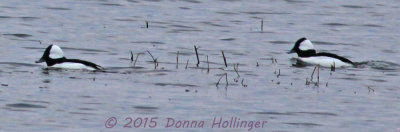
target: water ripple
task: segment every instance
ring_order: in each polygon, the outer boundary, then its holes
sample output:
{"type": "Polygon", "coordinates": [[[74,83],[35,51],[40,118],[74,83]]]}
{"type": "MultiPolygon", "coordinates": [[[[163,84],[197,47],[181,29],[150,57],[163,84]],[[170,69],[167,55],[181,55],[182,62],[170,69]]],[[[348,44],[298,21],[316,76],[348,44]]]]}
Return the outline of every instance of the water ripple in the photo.
{"type": "Polygon", "coordinates": [[[107,52],[109,51],[95,49],[91,49],[77,48],[66,47],[62,47],[62,49],[71,50],[87,51],[92,52],[107,52]]]}
{"type": "Polygon", "coordinates": [[[219,14],[230,15],[238,15],[238,13],[228,12],[227,12],[217,11],[219,12],[215,12],[219,14]]]}
{"type": "Polygon", "coordinates": [[[159,109],[158,107],[146,106],[136,106],[132,107],[136,110],[136,112],[143,114],[153,114],[157,113],[158,108],[159,109]]]}
{"type": "Polygon", "coordinates": [[[199,3],[203,3],[201,1],[193,0],[180,0],[182,1],[192,3],[197,3],[195,4],[199,3]]]}
{"type": "Polygon", "coordinates": [[[306,126],[310,127],[317,126],[322,126],[324,125],[313,123],[283,123],[285,124],[299,126],[306,126]]]}
{"type": "Polygon", "coordinates": [[[157,44],[155,45],[166,44],[164,42],[156,41],[133,41],[129,43],[145,44],[157,44]]]}
{"type": "Polygon", "coordinates": [[[356,9],[365,8],[369,8],[367,7],[355,5],[342,5],[341,7],[349,8],[356,9]]]}
{"type": "Polygon", "coordinates": [[[189,84],[175,83],[153,83],[154,85],[161,86],[168,86],[183,87],[198,87],[200,86],[189,84]]]}
{"type": "Polygon", "coordinates": [[[285,41],[269,41],[270,43],[277,44],[293,44],[293,42],[285,41]]]}
{"type": "Polygon", "coordinates": [[[99,5],[112,6],[124,6],[120,4],[109,3],[102,3],[99,5]]]}
{"type": "Polygon", "coordinates": [[[46,107],[41,105],[37,105],[25,103],[16,103],[14,104],[6,104],[7,107],[20,108],[48,108],[46,107]]]}
{"type": "Polygon", "coordinates": [[[260,12],[254,11],[252,12],[241,12],[243,13],[253,15],[269,14],[275,14],[280,15],[291,14],[287,12],[260,12]]]}
{"type": "Polygon", "coordinates": [[[313,41],[313,43],[320,45],[338,45],[336,44],[331,42],[321,41],[313,41]]]}
{"type": "Polygon", "coordinates": [[[138,1],[134,0],[127,0],[128,2],[135,3],[140,3],[138,1]]]}
{"type": "Polygon", "coordinates": [[[39,65],[27,63],[12,62],[0,62],[0,64],[3,64],[15,66],[21,66],[34,67],[39,66],[39,65]]]}
{"type": "Polygon", "coordinates": [[[326,112],[294,112],[292,113],[306,114],[317,115],[332,116],[339,116],[337,114],[326,112]]]}
{"type": "Polygon", "coordinates": [[[1,34],[7,36],[12,36],[20,38],[24,38],[31,37],[33,36],[28,34],[22,34],[19,33],[15,34],[1,34]]]}
{"type": "Polygon", "coordinates": [[[113,19],[116,21],[126,21],[129,22],[136,21],[138,20],[126,18],[121,18],[119,19],[113,19]]]}
{"type": "Polygon", "coordinates": [[[219,40],[226,41],[232,41],[236,39],[234,38],[223,38],[225,39],[221,39],[219,40]]]}
{"type": "Polygon", "coordinates": [[[371,27],[385,27],[381,25],[371,24],[364,24],[360,26],[371,27]]]}
{"type": "Polygon", "coordinates": [[[252,112],[249,114],[260,114],[265,115],[263,114],[268,115],[295,115],[295,113],[287,112],[282,112],[284,113],[280,112],[252,112]]]}
{"type": "Polygon", "coordinates": [[[8,16],[0,16],[0,19],[5,19],[12,18],[14,17],[8,16]]]}
{"type": "Polygon", "coordinates": [[[400,64],[395,63],[391,62],[381,61],[367,61],[363,62],[357,62],[355,63],[356,67],[363,68],[363,67],[368,66],[372,68],[372,69],[383,70],[399,70],[400,68],[400,64]]]}
{"type": "Polygon", "coordinates": [[[146,110],[155,110],[160,109],[158,107],[144,106],[134,106],[133,108],[137,109],[146,110]]]}
{"type": "Polygon", "coordinates": [[[58,7],[44,7],[45,9],[56,10],[72,10],[70,8],[58,7]]]}
{"type": "Polygon", "coordinates": [[[321,25],[335,26],[349,26],[351,25],[340,23],[325,23],[321,25]]]}

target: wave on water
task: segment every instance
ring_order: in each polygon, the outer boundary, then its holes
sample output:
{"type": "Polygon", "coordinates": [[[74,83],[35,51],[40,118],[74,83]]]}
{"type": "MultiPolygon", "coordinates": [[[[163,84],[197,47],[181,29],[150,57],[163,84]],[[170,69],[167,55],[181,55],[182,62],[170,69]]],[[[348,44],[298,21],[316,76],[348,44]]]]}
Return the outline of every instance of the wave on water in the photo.
{"type": "MultiPolygon", "coordinates": [[[[358,62],[354,62],[354,67],[357,68],[369,68],[379,70],[384,70],[393,71],[400,70],[400,64],[398,64],[393,62],[381,61],[377,61],[374,60],[370,61],[366,61],[358,62]]],[[[296,58],[291,58],[290,61],[292,64],[292,66],[299,67],[314,66],[312,65],[301,61],[296,58]]]]}
{"type": "Polygon", "coordinates": [[[27,63],[13,62],[0,62],[0,65],[9,65],[17,67],[21,66],[34,67],[40,66],[41,65],[27,63]]]}
{"type": "Polygon", "coordinates": [[[355,62],[355,67],[360,68],[371,67],[369,68],[380,70],[400,70],[400,64],[395,63],[391,62],[383,61],[375,61],[373,60],[371,61],[355,62]]]}

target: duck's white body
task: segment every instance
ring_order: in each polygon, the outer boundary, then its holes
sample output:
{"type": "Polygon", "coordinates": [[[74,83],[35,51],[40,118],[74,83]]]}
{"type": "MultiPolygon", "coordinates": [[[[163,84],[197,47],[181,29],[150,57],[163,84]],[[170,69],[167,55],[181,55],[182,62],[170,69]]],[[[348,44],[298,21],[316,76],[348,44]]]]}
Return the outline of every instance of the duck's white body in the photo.
{"type": "Polygon", "coordinates": [[[353,65],[352,64],[346,63],[338,59],[329,57],[322,56],[319,56],[315,57],[299,57],[298,59],[306,63],[315,65],[319,65],[323,67],[328,67],[335,66],[335,68],[345,67],[349,67],[353,65]]]}
{"type": "Polygon", "coordinates": [[[92,67],[87,66],[83,64],[79,63],[63,62],[65,63],[56,64],[52,66],[49,67],[56,68],[68,69],[75,70],[97,70],[92,67]]]}

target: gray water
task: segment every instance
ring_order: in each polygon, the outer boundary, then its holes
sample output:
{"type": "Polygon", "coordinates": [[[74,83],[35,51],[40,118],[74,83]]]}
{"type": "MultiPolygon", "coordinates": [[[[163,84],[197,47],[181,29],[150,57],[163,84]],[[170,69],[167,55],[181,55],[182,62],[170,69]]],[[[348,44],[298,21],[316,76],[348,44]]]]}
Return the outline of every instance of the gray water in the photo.
{"type": "Polygon", "coordinates": [[[248,128],[211,128],[214,117],[221,117],[225,120],[235,117],[250,121],[268,121],[263,128],[254,128],[250,131],[296,132],[327,131],[337,132],[342,131],[400,131],[400,85],[399,81],[400,69],[400,36],[399,32],[400,16],[400,2],[395,0],[378,1],[374,0],[352,1],[343,0],[325,1],[279,0],[75,0],[39,0],[33,1],[11,0],[2,0],[0,7],[0,131],[196,131],[248,131],[248,128]],[[313,41],[317,50],[336,53],[360,64],[355,68],[337,69],[334,73],[328,68],[320,68],[318,86],[316,73],[312,81],[307,86],[306,81],[311,79],[314,66],[300,67],[292,66],[296,54],[285,54],[299,37],[306,37],[313,41]],[[106,72],[99,72],[45,69],[45,64],[34,64],[41,57],[45,48],[51,44],[57,44],[62,48],[67,58],[78,58],[96,63],[106,68],[106,72]],[[165,128],[168,117],[178,120],[190,120],[205,121],[204,128],[165,128]],[[158,117],[156,128],[124,128],[124,124],[129,123],[128,116],[133,119],[158,117]],[[106,121],[114,116],[119,122],[112,128],[107,128],[106,121]],[[154,64],[146,49],[158,60],[158,67],[154,70],[154,64]],[[198,46],[200,63],[198,68],[194,45],[198,46]],[[221,50],[225,53],[229,67],[224,66],[221,50]],[[131,60],[131,50],[134,58],[140,54],[134,68],[131,60]],[[176,57],[179,50],[179,65],[176,69],[176,57]],[[239,64],[237,74],[234,69],[234,64],[239,64]],[[208,73],[207,55],[210,68],[208,73]],[[261,20],[264,26],[261,32],[261,20]]]}

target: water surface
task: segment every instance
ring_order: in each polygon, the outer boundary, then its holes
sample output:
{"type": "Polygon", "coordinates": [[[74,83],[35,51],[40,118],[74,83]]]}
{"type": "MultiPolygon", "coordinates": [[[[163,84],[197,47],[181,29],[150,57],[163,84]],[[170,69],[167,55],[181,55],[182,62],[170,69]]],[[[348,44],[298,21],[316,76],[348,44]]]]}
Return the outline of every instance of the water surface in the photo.
{"type": "Polygon", "coordinates": [[[400,126],[399,118],[400,86],[398,81],[400,73],[399,37],[400,9],[399,2],[394,0],[384,1],[365,0],[360,2],[340,0],[331,1],[275,0],[256,0],[252,1],[238,0],[61,0],[58,1],[42,0],[36,1],[4,0],[0,2],[0,54],[0,131],[178,131],[247,131],[247,129],[213,129],[210,125],[214,117],[221,117],[225,118],[238,117],[244,120],[268,120],[265,128],[254,129],[251,131],[305,131],[397,131],[400,126]],[[356,68],[337,69],[332,73],[329,68],[321,68],[319,76],[319,86],[315,85],[317,74],[310,84],[306,86],[306,80],[310,80],[314,67],[292,67],[294,55],[285,54],[299,37],[306,37],[313,41],[317,50],[337,53],[361,64],[356,68]],[[44,50],[50,44],[56,44],[63,48],[66,57],[89,60],[107,68],[107,72],[98,72],[44,69],[44,64],[38,65],[33,62],[40,58],[44,50]],[[126,117],[159,117],[157,128],[123,128],[126,117]],[[164,129],[168,117],[180,120],[206,120],[205,128],[179,129],[164,129]],[[119,123],[113,128],[105,128],[105,121],[111,117],[116,117],[119,123]],[[158,61],[158,66],[155,70],[153,62],[146,50],[150,51],[158,61]],[[194,45],[198,46],[200,63],[198,68],[194,45]],[[140,54],[134,68],[131,60],[131,50],[135,58],[140,54]],[[223,50],[228,64],[226,68],[220,51],[223,50]],[[177,68],[175,60],[179,50],[179,63],[177,68]],[[237,74],[233,68],[235,64],[239,64],[237,74]],[[206,57],[208,55],[209,73],[206,57]],[[261,20],[264,26],[261,32],[261,20]]]}

